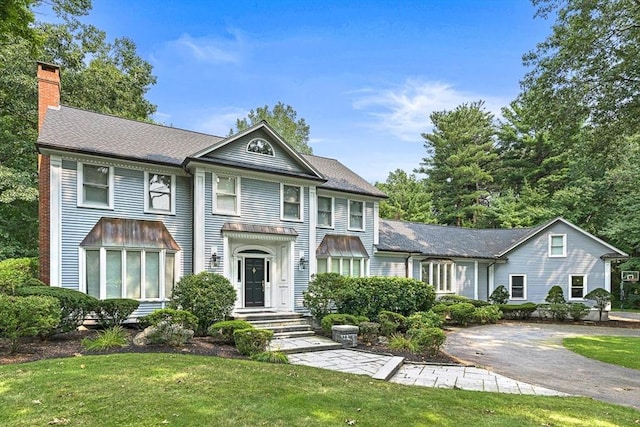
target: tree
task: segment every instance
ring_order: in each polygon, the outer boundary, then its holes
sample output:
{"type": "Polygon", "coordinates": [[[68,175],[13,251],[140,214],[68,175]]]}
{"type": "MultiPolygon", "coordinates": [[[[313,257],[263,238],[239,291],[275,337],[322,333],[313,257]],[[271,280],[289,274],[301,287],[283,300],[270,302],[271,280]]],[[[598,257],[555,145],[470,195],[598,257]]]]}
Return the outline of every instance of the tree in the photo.
{"type": "Polygon", "coordinates": [[[596,288],[590,292],[585,295],[585,299],[594,301],[594,305],[599,311],[599,320],[602,321],[602,314],[609,304],[612,298],[611,293],[606,290],[602,288],[596,288]]]}
{"type": "Polygon", "coordinates": [[[485,110],[483,101],[459,105],[452,111],[435,111],[429,116],[435,128],[432,133],[421,134],[426,141],[424,145],[429,156],[423,159],[423,165],[415,171],[427,174],[427,188],[432,194],[436,217],[440,223],[462,226],[475,226],[487,208],[493,178],[491,170],[493,161],[497,160],[497,154],[494,148],[494,139],[495,131],[492,114],[485,110]]]}
{"type": "Polygon", "coordinates": [[[296,151],[306,154],[312,154],[312,148],[308,145],[310,128],[303,118],[297,120],[297,113],[290,105],[286,105],[279,101],[271,111],[268,105],[251,110],[246,118],[236,119],[236,130],[231,130],[230,135],[248,128],[264,120],[276,130],[284,140],[292,146],[296,151]]]}
{"type": "Polygon", "coordinates": [[[390,173],[385,183],[375,183],[376,187],[386,193],[390,198],[381,202],[379,213],[381,218],[427,223],[435,223],[436,220],[433,214],[433,208],[430,195],[426,187],[424,180],[418,180],[414,174],[407,175],[408,174],[399,169],[390,173]]]}
{"type": "MultiPolygon", "coordinates": [[[[105,33],[92,26],[85,25],[65,15],[62,24],[37,23],[30,28],[36,33],[37,42],[30,38],[21,37],[19,32],[3,33],[3,40],[9,40],[6,44],[0,43],[0,112],[0,221],[0,260],[5,258],[37,255],[37,165],[35,143],[37,136],[37,96],[36,59],[60,65],[63,77],[61,99],[63,104],[139,120],[149,120],[156,107],[145,99],[146,92],[155,81],[150,64],[138,57],[133,42],[127,39],[118,39],[113,43],[107,43],[105,33]]],[[[88,0],[57,0],[52,3],[53,7],[64,7],[60,13],[70,13],[84,5],[89,8],[88,0]]],[[[22,2],[21,5],[34,6],[41,2],[22,2]]]]}

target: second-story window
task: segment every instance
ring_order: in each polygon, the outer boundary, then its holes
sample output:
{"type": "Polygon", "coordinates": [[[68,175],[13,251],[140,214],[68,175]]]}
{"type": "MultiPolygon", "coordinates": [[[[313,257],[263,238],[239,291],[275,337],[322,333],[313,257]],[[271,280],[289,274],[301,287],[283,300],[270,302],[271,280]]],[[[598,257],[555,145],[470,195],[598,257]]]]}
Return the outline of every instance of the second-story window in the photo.
{"type": "Polygon", "coordinates": [[[145,211],[155,213],[174,213],[175,209],[175,176],[145,172],[145,211]]]}
{"type": "Polygon", "coordinates": [[[349,200],[349,229],[354,230],[364,230],[364,201],[359,201],[349,200]]]}
{"type": "Polygon", "coordinates": [[[333,227],[333,198],[329,197],[318,196],[318,227],[324,227],[329,228],[333,227]]]}
{"type": "Polygon", "coordinates": [[[213,209],[215,213],[231,214],[235,215],[239,213],[239,178],[230,176],[218,175],[213,174],[214,187],[214,205],[213,209]]]}
{"type": "Polygon", "coordinates": [[[97,165],[78,163],[78,206],[113,209],[113,194],[114,172],[113,167],[97,165]]]}
{"type": "Polygon", "coordinates": [[[301,202],[302,198],[302,187],[283,184],[281,189],[282,197],[282,219],[289,220],[295,220],[299,221],[302,220],[302,206],[301,202]]]}

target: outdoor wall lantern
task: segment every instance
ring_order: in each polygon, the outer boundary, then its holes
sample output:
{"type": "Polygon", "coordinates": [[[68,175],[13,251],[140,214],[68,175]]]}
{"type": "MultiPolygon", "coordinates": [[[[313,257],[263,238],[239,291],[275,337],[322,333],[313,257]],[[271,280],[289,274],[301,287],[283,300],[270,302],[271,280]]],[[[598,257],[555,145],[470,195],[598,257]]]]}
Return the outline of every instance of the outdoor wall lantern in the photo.
{"type": "Polygon", "coordinates": [[[299,270],[305,270],[307,266],[307,260],[305,259],[305,255],[304,251],[300,251],[299,256],[299,270]]]}
{"type": "Polygon", "coordinates": [[[211,249],[211,255],[209,265],[210,268],[213,268],[218,266],[218,261],[217,248],[216,246],[212,246],[211,249]]]}

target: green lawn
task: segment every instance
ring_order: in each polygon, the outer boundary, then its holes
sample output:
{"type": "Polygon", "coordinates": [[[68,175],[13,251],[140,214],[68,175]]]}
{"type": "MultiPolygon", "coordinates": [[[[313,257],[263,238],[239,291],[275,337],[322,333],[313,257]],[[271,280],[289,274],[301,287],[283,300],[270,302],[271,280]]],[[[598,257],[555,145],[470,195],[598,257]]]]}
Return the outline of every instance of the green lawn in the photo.
{"type": "Polygon", "coordinates": [[[566,338],[562,341],[565,347],[583,356],[604,362],[621,366],[640,370],[640,337],[600,336],[590,336],[586,337],[566,338]]]}
{"type": "Polygon", "coordinates": [[[390,425],[407,426],[604,426],[635,425],[640,418],[640,411],[583,398],[540,397],[412,387],[372,380],[368,377],[344,374],[300,366],[271,364],[211,357],[174,354],[114,354],[49,360],[16,365],[0,365],[0,425],[4,427],[60,425],[77,426],[260,426],[386,426],[390,425]]]}

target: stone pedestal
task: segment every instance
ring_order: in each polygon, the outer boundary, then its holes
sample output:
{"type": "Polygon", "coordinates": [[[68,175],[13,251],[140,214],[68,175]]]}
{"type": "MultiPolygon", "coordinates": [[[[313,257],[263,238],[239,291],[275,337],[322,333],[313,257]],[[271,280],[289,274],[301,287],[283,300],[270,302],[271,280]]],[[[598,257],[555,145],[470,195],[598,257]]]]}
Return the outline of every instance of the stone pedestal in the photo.
{"type": "Polygon", "coordinates": [[[333,325],[332,328],[332,340],[338,342],[342,344],[344,348],[348,348],[357,347],[357,337],[359,330],[359,326],[349,325],[333,325]]]}

